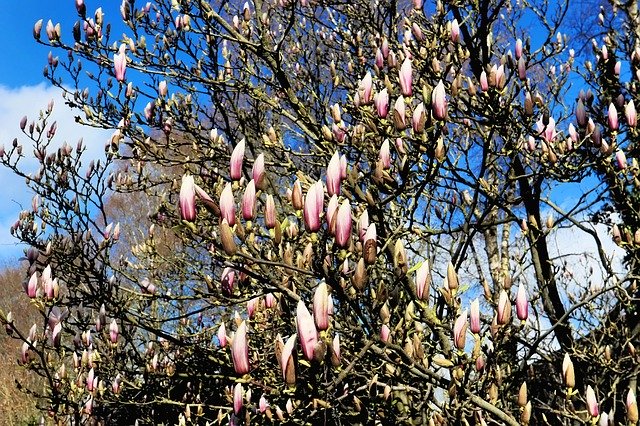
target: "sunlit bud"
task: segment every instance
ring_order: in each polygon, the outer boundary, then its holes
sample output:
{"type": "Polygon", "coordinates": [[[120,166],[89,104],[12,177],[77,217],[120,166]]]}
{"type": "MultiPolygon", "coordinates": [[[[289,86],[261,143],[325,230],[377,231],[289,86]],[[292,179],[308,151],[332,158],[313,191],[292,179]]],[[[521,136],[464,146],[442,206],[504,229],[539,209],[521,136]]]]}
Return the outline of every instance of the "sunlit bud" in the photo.
{"type": "Polygon", "coordinates": [[[525,61],[523,57],[522,56],[519,60],[518,58],[517,66],[518,72],[518,76],[520,80],[525,81],[527,77],[526,72],[526,65],[525,61]]]}
{"type": "Polygon", "coordinates": [[[348,200],[344,200],[340,206],[337,213],[336,224],[336,241],[338,245],[342,247],[346,247],[349,243],[350,238],[351,234],[352,220],[351,213],[351,208],[350,204],[348,200]]]}
{"type": "Polygon", "coordinates": [[[357,228],[358,235],[360,240],[363,241],[369,225],[369,217],[368,210],[364,210],[358,219],[357,228]]]}
{"type": "Polygon", "coordinates": [[[439,120],[443,120],[446,118],[447,110],[447,106],[445,88],[441,79],[433,90],[432,95],[432,106],[434,117],[439,120]]]}
{"type": "Polygon", "coordinates": [[[196,219],[195,194],[195,190],[194,177],[189,175],[184,175],[182,178],[182,182],[179,197],[180,214],[182,219],[191,222],[196,219]]]}
{"type": "Polygon", "coordinates": [[[269,193],[266,198],[265,215],[265,224],[268,229],[273,229],[276,225],[276,215],[275,202],[273,196],[269,193]]]}
{"type": "Polygon", "coordinates": [[[236,271],[228,267],[226,267],[223,271],[221,275],[221,290],[225,295],[229,295],[233,294],[235,281],[236,277],[236,271]]]}
{"type": "Polygon", "coordinates": [[[604,61],[606,61],[608,58],[608,50],[606,45],[603,45],[601,49],[601,56],[604,61]]]}
{"type": "Polygon", "coordinates": [[[242,411],[243,403],[243,388],[241,384],[242,383],[237,383],[234,388],[233,400],[233,404],[234,412],[236,415],[240,414],[241,409],[242,411]]]}
{"type": "Polygon", "coordinates": [[[617,130],[619,125],[618,120],[618,115],[617,110],[614,104],[610,103],[608,110],[608,124],[610,129],[614,131],[617,130]]]}
{"type": "Polygon", "coordinates": [[[373,85],[372,80],[372,76],[370,72],[367,73],[360,82],[358,90],[360,97],[361,104],[366,105],[372,102],[372,87],[373,85]]]}
{"type": "Polygon", "coordinates": [[[381,328],[380,335],[380,339],[385,343],[389,341],[390,333],[390,329],[387,324],[383,324],[381,328]]]}
{"type": "Polygon", "coordinates": [[[29,297],[33,299],[37,296],[38,279],[37,274],[35,271],[31,276],[26,287],[26,292],[28,296],[29,297]]]}
{"type": "Polygon", "coordinates": [[[518,38],[516,41],[515,48],[515,56],[518,61],[522,56],[523,50],[523,44],[522,40],[518,38]]]}
{"type": "Polygon", "coordinates": [[[497,324],[502,325],[506,324],[510,321],[511,309],[511,302],[507,293],[505,290],[501,290],[499,297],[497,311],[497,324]]]}
{"type": "MultiPolygon", "coordinates": [[[[59,40],[59,35],[54,25],[51,20],[48,20],[45,30],[48,38],[50,42],[60,41],[59,40]]],[[[35,27],[34,29],[34,35],[35,33],[35,27]]],[[[37,27],[38,23],[36,23],[37,27]]],[[[39,38],[39,36],[35,38],[39,38]]],[[[56,25],[59,26],[59,24],[56,25]]],[[[39,30],[38,33],[39,35],[39,30]]]]}
{"type": "Polygon", "coordinates": [[[456,320],[454,324],[453,333],[455,347],[462,351],[465,345],[466,339],[466,332],[468,324],[467,319],[467,310],[464,310],[456,320]]]}
{"type": "Polygon", "coordinates": [[[312,317],[307,308],[302,300],[298,302],[296,315],[297,323],[297,329],[304,356],[307,360],[312,361],[314,354],[314,349],[318,340],[317,331],[312,317]]]}
{"type": "Polygon", "coordinates": [[[259,302],[259,298],[257,297],[251,299],[247,301],[247,312],[248,316],[250,319],[254,316],[256,308],[257,307],[259,302]]]}
{"type": "Polygon", "coordinates": [[[244,220],[251,220],[255,217],[256,198],[256,194],[255,183],[253,179],[248,183],[243,195],[242,204],[242,212],[244,220]]]}
{"type": "Polygon", "coordinates": [[[53,327],[52,334],[52,343],[54,347],[58,347],[60,346],[61,336],[62,326],[61,322],[59,322],[53,327]]]}
{"type": "Polygon", "coordinates": [[[639,420],[639,416],[637,402],[636,397],[632,389],[629,389],[625,402],[626,409],[627,413],[627,417],[628,421],[632,424],[636,424],[639,420]]]}
{"type": "Polygon", "coordinates": [[[94,389],[95,373],[93,368],[91,368],[88,373],[86,380],[86,385],[87,391],[92,392],[94,389]]]}
{"type": "Polygon", "coordinates": [[[516,297],[516,310],[517,316],[521,321],[526,321],[528,317],[528,299],[524,283],[520,283],[516,297]]]}
{"type": "Polygon", "coordinates": [[[297,179],[294,183],[291,195],[291,199],[292,205],[296,210],[302,210],[303,208],[303,200],[301,184],[299,180],[297,179]]]}
{"type": "MultiPolygon", "coordinates": [[[[375,60],[375,64],[378,69],[382,69],[382,68],[384,65],[384,58],[381,50],[379,47],[376,51],[375,60]]],[[[34,33],[35,35],[35,31],[34,29],[34,33]]]]}
{"type": "Polygon", "coordinates": [[[230,166],[230,176],[232,180],[239,180],[242,175],[242,166],[244,157],[245,149],[245,139],[242,139],[235,147],[231,155],[230,166]]]}
{"type": "Polygon", "coordinates": [[[223,322],[222,322],[217,331],[217,337],[220,347],[223,348],[227,345],[227,339],[225,323],[223,322]]]}
{"type": "Polygon", "coordinates": [[[575,376],[573,364],[568,354],[565,354],[562,365],[563,380],[566,387],[571,389],[571,388],[575,387],[575,376]]]}
{"type": "Polygon", "coordinates": [[[625,109],[625,115],[628,127],[636,127],[637,123],[637,115],[635,107],[634,102],[635,101],[631,100],[626,104],[625,109]]]}
{"type": "Polygon", "coordinates": [[[477,298],[472,301],[470,311],[470,329],[472,333],[477,334],[481,331],[480,315],[479,306],[479,301],[477,298]]]}
{"type": "Polygon", "coordinates": [[[378,116],[381,118],[386,118],[388,114],[389,108],[389,98],[388,93],[386,88],[385,88],[374,96],[374,102],[378,116]]]}
{"type": "Polygon", "coordinates": [[[598,426],[612,426],[612,423],[609,422],[609,415],[605,412],[603,412],[600,416],[598,422],[598,426]]]}
{"type": "Polygon", "coordinates": [[[33,35],[34,39],[39,40],[41,36],[41,32],[43,24],[43,20],[41,19],[34,24],[33,31],[33,35]]]}
{"type": "Polygon", "coordinates": [[[414,110],[412,118],[412,128],[415,133],[420,133],[424,131],[426,120],[426,114],[424,109],[424,105],[421,101],[414,110]]]}
{"type": "Polygon", "coordinates": [[[624,151],[620,150],[618,150],[615,155],[616,159],[616,163],[619,169],[622,170],[626,169],[627,165],[626,155],[625,155],[624,151]]]}
{"type": "Polygon", "coordinates": [[[120,393],[121,389],[121,382],[122,380],[120,374],[118,373],[112,382],[112,390],[115,395],[117,395],[120,393]]]}
{"type": "Polygon", "coordinates": [[[460,38],[460,28],[457,19],[454,19],[451,21],[451,25],[450,38],[453,43],[455,43],[459,42],[460,38]]]}
{"type": "Polygon", "coordinates": [[[428,260],[424,260],[416,272],[416,295],[418,299],[422,300],[428,297],[429,293],[429,286],[431,282],[430,268],[428,260]]]}
{"type": "Polygon", "coordinates": [[[399,72],[399,82],[401,89],[402,95],[407,96],[412,96],[412,65],[411,60],[407,57],[403,62],[399,72]]]}
{"type": "Polygon", "coordinates": [[[335,123],[339,123],[342,121],[341,116],[341,112],[339,104],[335,104],[331,105],[330,109],[331,115],[335,123]]]}
{"type": "Polygon", "coordinates": [[[125,80],[125,76],[126,70],[127,60],[125,52],[126,48],[126,44],[121,44],[119,49],[119,53],[114,55],[113,60],[114,58],[114,70],[115,76],[117,81],[122,82],[125,80]]]}
{"type": "Polygon", "coordinates": [[[389,169],[391,166],[391,160],[390,147],[389,140],[385,139],[382,144],[379,154],[379,158],[381,162],[384,169],[389,169]]]}
{"type": "Polygon", "coordinates": [[[459,282],[457,274],[455,270],[455,268],[451,262],[449,260],[447,267],[447,272],[446,281],[448,289],[453,291],[459,288],[459,282]]]}
{"type": "Polygon", "coordinates": [[[112,344],[116,344],[118,339],[119,333],[119,328],[117,323],[115,319],[112,319],[111,324],[110,322],[109,330],[110,340],[112,344]]]}
{"type": "Polygon", "coordinates": [[[256,188],[260,189],[264,189],[265,185],[265,165],[264,154],[260,153],[258,156],[253,165],[252,172],[252,177],[255,182],[256,188]]]}
{"type": "Polygon", "coordinates": [[[327,284],[323,281],[318,285],[314,294],[313,303],[313,314],[315,321],[316,326],[318,330],[322,331],[327,329],[329,325],[328,322],[328,308],[327,308],[329,297],[327,284]]]}
{"type": "Polygon", "coordinates": [[[340,194],[341,175],[340,158],[338,151],[336,151],[331,158],[327,168],[326,175],[326,179],[327,191],[330,196],[336,194],[340,194]]]}
{"type": "Polygon", "coordinates": [[[219,209],[220,207],[221,217],[226,220],[230,227],[235,224],[235,202],[233,194],[232,189],[231,183],[227,183],[220,196],[219,209]]]}
{"type": "Polygon", "coordinates": [[[486,71],[482,71],[480,77],[480,86],[482,91],[484,92],[488,91],[489,87],[486,71]]]}
{"type": "Polygon", "coordinates": [[[590,384],[587,388],[586,393],[586,398],[587,408],[589,413],[593,418],[598,417],[599,413],[599,409],[597,400],[594,392],[590,384]]]}
{"type": "Polygon", "coordinates": [[[335,214],[338,209],[338,196],[334,194],[330,199],[327,208],[326,215],[326,219],[329,232],[331,235],[335,235],[335,218],[336,220],[335,214]]]}
{"type": "Polygon", "coordinates": [[[399,130],[403,130],[406,126],[406,107],[404,97],[400,95],[394,104],[393,118],[395,127],[399,130]]]}
{"type": "Polygon", "coordinates": [[[323,188],[321,183],[316,182],[310,186],[307,196],[305,197],[303,215],[306,230],[310,232],[317,232],[320,227],[320,216],[322,209],[323,188]],[[319,192],[320,196],[317,196],[319,192]]]}
{"type": "Polygon", "coordinates": [[[232,356],[235,372],[240,375],[248,374],[249,370],[249,361],[246,322],[242,321],[234,335],[231,347],[232,356]]]}

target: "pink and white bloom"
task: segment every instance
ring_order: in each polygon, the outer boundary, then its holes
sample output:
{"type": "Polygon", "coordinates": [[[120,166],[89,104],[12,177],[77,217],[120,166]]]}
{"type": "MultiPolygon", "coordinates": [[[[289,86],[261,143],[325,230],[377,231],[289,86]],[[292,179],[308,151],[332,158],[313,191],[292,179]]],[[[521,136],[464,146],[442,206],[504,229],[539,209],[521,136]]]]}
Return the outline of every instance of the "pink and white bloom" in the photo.
{"type": "Polygon", "coordinates": [[[406,126],[406,108],[405,101],[403,96],[399,96],[394,104],[394,123],[396,124],[396,128],[400,129],[404,129],[406,126]]]}
{"type": "Polygon", "coordinates": [[[235,224],[235,202],[232,190],[231,183],[227,183],[221,194],[220,199],[219,205],[222,219],[226,219],[230,227],[235,224]]]}
{"type": "Polygon", "coordinates": [[[372,80],[372,76],[370,72],[367,72],[366,74],[360,82],[358,90],[359,95],[361,104],[366,105],[372,102],[372,89],[373,85],[372,80]]]}
{"type": "Polygon", "coordinates": [[[26,288],[26,292],[29,298],[36,298],[37,294],[38,282],[38,277],[36,272],[34,272],[31,276],[27,284],[26,288]]]}
{"type": "Polygon", "coordinates": [[[330,199],[327,207],[326,214],[326,220],[329,232],[331,235],[335,235],[335,225],[334,218],[339,206],[338,205],[339,201],[338,200],[338,196],[334,194],[330,199]]]}
{"type": "Polygon", "coordinates": [[[313,318],[302,300],[298,302],[296,315],[297,323],[297,329],[304,356],[307,360],[312,361],[314,354],[314,349],[318,341],[317,331],[314,322],[313,318]]]}
{"type": "Polygon", "coordinates": [[[497,324],[502,325],[506,324],[510,321],[511,309],[511,302],[507,293],[505,290],[501,290],[499,297],[497,309],[497,324]]]}
{"type": "Polygon", "coordinates": [[[416,272],[416,295],[418,299],[422,300],[427,297],[429,293],[428,286],[430,270],[428,260],[424,260],[416,272]]]}
{"type": "Polygon", "coordinates": [[[264,153],[260,153],[256,159],[253,165],[252,172],[252,177],[255,182],[256,188],[260,189],[264,189],[265,183],[265,164],[264,153]]]}
{"type": "Polygon", "coordinates": [[[389,341],[390,335],[390,329],[387,324],[383,324],[381,328],[380,335],[380,339],[385,343],[389,341]]]}
{"type": "Polygon", "coordinates": [[[450,38],[453,43],[455,43],[459,42],[460,38],[460,31],[459,24],[457,20],[458,19],[453,19],[451,23],[451,27],[450,38]]]}
{"type": "Polygon", "coordinates": [[[113,58],[114,60],[114,70],[115,76],[117,81],[122,82],[125,80],[125,76],[127,63],[126,52],[125,54],[126,48],[126,44],[121,44],[119,49],[119,53],[115,54],[113,58]]]}
{"type": "Polygon", "coordinates": [[[308,232],[317,232],[320,227],[320,216],[323,205],[323,186],[319,181],[311,185],[304,201],[303,218],[305,223],[305,227],[308,232]]]}
{"type": "MultiPolygon", "coordinates": [[[[282,371],[283,377],[286,381],[287,373],[287,369],[291,359],[293,356],[293,351],[295,344],[296,339],[298,335],[294,333],[287,341],[284,345],[281,356],[281,359],[279,360],[282,371]]],[[[280,335],[278,335],[278,339],[280,339],[280,335]]]]}
{"type": "Polygon", "coordinates": [[[545,126],[543,122],[543,118],[542,117],[536,122],[536,126],[537,130],[540,135],[547,143],[551,143],[557,135],[555,118],[551,117],[548,118],[548,124],[545,126]]]}
{"type": "Polygon", "coordinates": [[[326,175],[326,179],[327,191],[330,196],[336,194],[340,194],[341,175],[340,156],[337,150],[331,158],[327,168],[326,175]]]}
{"type": "Polygon", "coordinates": [[[248,353],[247,332],[246,321],[243,320],[239,326],[233,338],[233,341],[231,347],[232,356],[235,372],[238,374],[243,375],[249,373],[249,358],[248,353]]]}
{"type": "Polygon", "coordinates": [[[628,127],[636,127],[637,123],[637,115],[635,107],[634,102],[635,101],[631,100],[626,104],[625,109],[625,115],[628,127]]]}
{"type": "Polygon", "coordinates": [[[608,110],[608,123],[610,130],[614,131],[618,130],[619,126],[618,117],[618,113],[616,108],[614,104],[610,103],[608,110]]]}
{"type": "Polygon", "coordinates": [[[444,85],[441,79],[434,89],[432,93],[432,106],[434,117],[439,120],[443,120],[446,118],[447,110],[446,94],[444,85]]]}
{"type": "Polygon", "coordinates": [[[638,409],[636,397],[633,391],[633,389],[629,389],[625,402],[626,409],[627,413],[627,418],[630,422],[634,424],[638,422],[638,409]]]}
{"type": "Polygon", "coordinates": [[[403,96],[412,96],[412,64],[411,60],[407,57],[404,61],[400,69],[399,76],[399,83],[401,88],[401,92],[403,96]]]}
{"type": "Polygon", "coordinates": [[[244,220],[251,220],[255,217],[256,201],[256,193],[255,182],[252,178],[248,184],[243,195],[242,204],[242,212],[244,220]]]}
{"type": "Polygon", "coordinates": [[[424,105],[421,101],[414,110],[412,117],[412,128],[415,133],[419,133],[423,131],[425,126],[426,120],[426,115],[424,105]]]}
{"type": "Polygon", "coordinates": [[[257,307],[259,302],[259,298],[255,297],[247,301],[247,312],[248,316],[250,319],[254,316],[256,308],[257,307]]]}
{"type": "Polygon", "coordinates": [[[479,302],[478,297],[471,302],[470,313],[470,329],[472,333],[477,334],[481,331],[480,314],[479,306],[479,302]]]}
{"type": "Polygon", "coordinates": [[[313,314],[315,321],[316,326],[318,330],[322,331],[327,329],[329,325],[328,314],[328,303],[329,299],[328,288],[327,284],[323,281],[318,285],[314,294],[313,303],[313,314]]]}
{"type": "Polygon", "coordinates": [[[384,169],[389,169],[391,166],[391,161],[390,144],[388,139],[385,139],[382,144],[380,150],[379,154],[379,158],[381,162],[384,169]]]}
{"type": "Polygon", "coordinates": [[[516,41],[515,48],[515,56],[518,61],[522,56],[523,52],[523,43],[521,39],[519,37],[516,41]]]}
{"type": "Polygon", "coordinates": [[[349,243],[351,235],[352,219],[350,202],[348,200],[344,200],[340,206],[337,213],[336,226],[336,241],[338,245],[342,247],[346,247],[349,243]]]}
{"type": "Polygon", "coordinates": [[[221,289],[224,294],[229,295],[233,294],[236,275],[236,271],[230,268],[231,267],[226,267],[223,271],[221,275],[221,289]]]}
{"type": "Polygon", "coordinates": [[[268,194],[266,198],[265,215],[265,224],[268,229],[273,229],[276,225],[277,220],[276,219],[275,201],[272,195],[268,194]]]}
{"type": "Polygon", "coordinates": [[[223,322],[222,322],[218,329],[217,334],[218,341],[221,348],[222,348],[226,347],[227,343],[227,339],[225,323],[223,322]]]}
{"type": "Polygon", "coordinates": [[[179,202],[181,219],[186,221],[193,222],[196,218],[195,195],[195,188],[194,177],[189,175],[183,175],[179,197],[179,202]]]}
{"type": "Polygon", "coordinates": [[[599,413],[599,409],[598,404],[595,393],[589,384],[586,391],[586,398],[587,408],[589,413],[593,418],[598,417],[599,413]]]}
{"type": "Polygon", "coordinates": [[[374,102],[378,116],[381,118],[386,118],[388,114],[389,108],[389,98],[388,93],[386,88],[385,88],[374,96],[374,102]]]}
{"type": "Polygon", "coordinates": [[[119,328],[115,318],[111,321],[109,329],[110,336],[110,340],[112,344],[116,344],[118,340],[119,332],[119,328]]]}
{"type": "Polygon", "coordinates": [[[231,154],[230,165],[230,176],[232,180],[240,180],[242,173],[242,168],[245,150],[245,139],[242,139],[235,147],[231,154]]]}
{"type": "Polygon", "coordinates": [[[453,332],[454,336],[454,344],[459,350],[463,350],[466,342],[467,318],[467,310],[464,310],[456,320],[454,324],[453,332]]]}
{"type": "Polygon", "coordinates": [[[522,321],[526,321],[528,317],[528,299],[525,286],[523,283],[520,283],[516,297],[516,313],[518,318],[522,321]]]}
{"type": "Polygon", "coordinates": [[[243,388],[241,384],[242,383],[237,383],[234,388],[233,404],[234,410],[235,415],[239,415],[241,410],[243,406],[243,388]]]}
{"type": "Polygon", "coordinates": [[[480,78],[480,85],[481,89],[483,92],[487,92],[489,88],[489,86],[486,71],[483,70],[481,73],[480,78]]]}

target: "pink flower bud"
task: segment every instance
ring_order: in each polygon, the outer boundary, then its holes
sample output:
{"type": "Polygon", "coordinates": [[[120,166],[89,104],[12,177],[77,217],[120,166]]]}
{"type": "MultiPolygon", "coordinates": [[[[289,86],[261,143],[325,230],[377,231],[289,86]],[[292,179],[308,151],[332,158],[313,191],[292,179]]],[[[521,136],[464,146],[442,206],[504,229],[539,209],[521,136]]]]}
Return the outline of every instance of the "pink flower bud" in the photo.
{"type": "Polygon", "coordinates": [[[243,404],[243,388],[241,384],[242,383],[237,383],[234,388],[233,405],[235,415],[239,415],[241,410],[242,410],[243,404]]]}
{"type": "Polygon", "coordinates": [[[333,155],[331,159],[327,168],[326,175],[326,179],[327,191],[330,196],[336,194],[340,194],[341,175],[340,158],[340,154],[336,151],[333,155]]]}
{"type": "Polygon", "coordinates": [[[434,117],[439,120],[443,120],[446,118],[447,108],[445,88],[442,80],[441,79],[434,89],[432,93],[432,106],[434,117]]]}
{"type": "Polygon", "coordinates": [[[394,111],[393,113],[394,123],[397,129],[402,130],[406,127],[406,107],[404,97],[400,95],[394,104],[394,111]]]}
{"type": "Polygon", "coordinates": [[[510,321],[511,309],[511,302],[507,293],[505,290],[501,290],[499,297],[498,305],[497,310],[497,324],[502,325],[506,324],[510,321]]]}
{"type": "Polygon", "coordinates": [[[335,214],[338,209],[338,196],[334,194],[330,199],[327,208],[326,215],[326,219],[329,232],[331,235],[335,235],[335,220],[334,222],[335,214]]]}
{"type": "Polygon", "coordinates": [[[344,200],[340,206],[338,210],[336,222],[336,241],[338,245],[342,247],[346,247],[349,243],[351,232],[352,223],[351,208],[350,204],[348,200],[344,200]]]}
{"type": "Polygon", "coordinates": [[[34,39],[39,40],[40,40],[42,27],[43,25],[43,20],[41,19],[34,24],[33,31],[33,35],[34,39]]]}
{"type": "Polygon", "coordinates": [[[235,202],[232,190],[231,183],[227,183],[221,194],[220,199],[219,206],[221,214],[222,219],[226,219],[230,227],[235,224],[235,202]]]}
{"type": "Polygon", "coordinates": [[[307,360],[312,361],[314,354],[314,349],[318,341],[317,331],[312,317],[307,308],[302,300],[299,300],[297,307],[297,313],[296,317],[297,321],[297,329],[304,356],[307,360]]]}
{"type": "Polygon", "coordinates": [[[599,409],[597,400],[594,392],[590,384],[587,388],[586,393],[586,398],[587,408],[589,413],[593,418],[598,417],[599,413],[599,409]]]}
{"type": "Polygon", "coordinates": [[[182,220],[193,222],[196,218],[195,195],[195,185],[193,176],[187,175],[182,176],[182,182],[179,197],[180,212],[182,220]]]}
{"type": "Polygon", "coordinates": [[[247,333],[246,322],[243,320],[239,326],[233,338],[233,341],[231,347],[232,356],[235,372],[240,375],[248,374],[249,370],[249,359],[248,352],[247,333]]]}
{"type": "Polygon", "coordinates": [[[268,194],[266,198],[265,215],[265,224],[268,229],[273,229],[276,225],[276,214],[274,198],[271,194],[268,194]]]}
{"type": "Polygon", "coordinates": [[[224,322],[222,322],[218,329],[217,334],[218,341],[221,348],[223,348],[227,345],[227,341],[226,328],[224,322]]]}
{"type": "Polygon", "coordinates": [[[110,335],[110,340],[112,344],[116,344],[118,340],[119,332],[119,328],[115,318],[111,321],[109,329],[110,335]]]}
{"type": "Polygon", "coordinates": [[[327,308],[329,297],[328,292],[328,288],[327,284],[323,280],[317,287],[314,295],[313,302],[313,313],[317,329],[321,331],[327,329],[329,325],[328,316],[328,308],[327,308]]]}
{"type": "Polygon", "coordinates": [[[309,190],[305,198],[304,203],[303,216],[306,230],[309,232],[317,232],[320,227],[320,216],[322,209],[323,188],[321,182],[316,182],[310,186],[309,190]]]}
{"type": "Polygon", "coordinates": [[[61,336],[62,326],[61,322],[59,322],[53,327],[52,334],[52,342],[53,346],[57,348],[58,347],[60,346],[61,336]]]}
{"type": "Polygon", "coordinates": [[[586,109],[585,108],[584,103],[582,99],[578,99],[575,112],[577,122],[580,127],[584,127],[587,123],[586,109]]]}
{"type": "MultiPolygon", "coordinates": [[[[382,68],[384,65],[384,59],[382,51],[381,51],[379,47],[376,51],[375,60],[375,64],[378,69],[382,69],[382,68]]],[[[36,33],[34,29],[34,31],[34,36],[36,33]]]]}
{"type": "Polygon", "coordinates": [[[477,334],[481,331],[480,315],[479,306],[479,301],[477,298],[472,301],[470,311],[470,329],[472,333],[477,334]]]}
{"type": "Polygon", "coordinates": [[[480,77],[480,85],[481,89],[483,92],[487,92],[489,88],[489,86],[486,71],[482,71],[480,77]]]}
{"type": "Polygon", "coordinates": [[[633,391],[633,389],[629,389],[625,402],[627,413],[627,419],[630,423],[635,424],[638,422],[639,416],[637,402],[636,397],[633,391]]]}
{"type": "Polygon", "coordinates": [[[163,80],[159,82],[158,88],[158,92],[161,97],[166,97],[168,93],[168,86],[166,80],[163,80]]]}
{"type": "Polygon", "coordinates": [[[259,298],[257,297],[251,299],[247,301],[247,313],[249,318],[252,319],[254,316],[256,308],[257,307],[259,302],[259,298]]]}
{"type": "Polygon", "coordinates": [[[453,19],[453,21],[451,21],[451,25],[450,38],[453,43],[458,43],[460,39],[460,31],[459,24],[457,20],[458,19],[453,19]]]}
{"type": "Polygon", "coordinates": [[[467,318],[467,312],[465,309],[461,314],[456,320],[454,324],[454,330],[453,328],[455,346],[460,350],[463,350],[466,342],[467,318]]]}
{"type": "Polygon", "coordinates": [[[636,127],[637,123],[637,115],[635,107],[634,102],[635,101],[631,100],[626,104],[625,109],[625,115],[628,127],[636,127]]]}
{"type": "Polygon", "coordinates": [[[263,393],[259,401],[259,409],[260,413],[265,413],[269,405],[263,393]]]}
{"type": "Polygon", "coordinates": [[[37,294],[38,280],[37,274],[35,271],[31,276],[26,287],[26,292],[29,298],[36,298],[37,294]]]}
{"type": "Polygon", "coordinates": [[[265,185],[265,165],[264,154],[260,153],[258,156],[253,165],[252,172],[252,176],[255,183],[256,188],[260,189],[264,189],[265,185]]]}
{"type": "Polygon", "coordinates": [[[385,88],[374,96],[374,102],[378,116],[381,118],[386,118],[388,114],[389,108],[389,98],[388,93],[386,88],[385,88]]]}
{"type": "Polygon", "coordinates": [[[517,317],[522,321],[526,321],[528,317],[528,299],[525,287],[525,285],[521,283],[519,286],[518,291],[516,297],[516,309],[517,317]]]}
{"type": "Polygon", "coordinates": [[[391,166],[391,160],[390,147],[389,140],[385,139],[382,144],[379,154],[379,158],[381,162],[384,169],[389,169],[391,166]]]}
{"type": "Polygon", "coordinates": [[[126,44],[121,44],[119,49],[119,53],[114,55],[114,70],[115,76],[117,81],[122,82],[125,80],[125,77],[127,60],[125,52],[126,48],[126,44]]]}
{"type": "Polygon", "coordinates": [[[242,175],[242,166],[244,157],[245,149],[245,139],[242,139],[235,147],[231,155],[230,166],[230,176],[232,180],[239,180],[242,175]]]}
{"type": "Polygon", "coordinates": [[[371,73],[368,72],[359,84],[358,92],[360,96],[360,100],[363,105],[366,105],[372,102],[372,87],[373,86],[371,73]]]}
{"type": "Polygon", "coordinates": [[[516,41],[515,48],[515,56],[518,61],[522,56],[523,52],[523,44],[522,40],[518,38],[516,41]]]}
{"type": "Polygon", "coordinates": [[[91,368],[87,376],[86,381],[86,387],[88,392],[92,392],[94,389],[94,382],[96,378],[95,373],[93,368],[91,368]]]}
{"type": "Polygon", "coordinates": [[[407,57],[404,61],[401,67],[399,74],[399,83],[401,87],[401,92],[403,96],[412,96],[412,65],[411,60],[407,57]]]}
{"type": "Polygon", "coordinates": [[[429,285],[431,280],[430,273],[430,269],[428,260],[424,260],[416,272],[416,295],[418,299],[422,300],[429,296],[429,285]]]}
{"type": "Polygon", "coordinates": [[[225,295],[229,295],[233,294],[236,275],[236,271],[228,267],[226,267],[223,271],[221,275],[221,290],[225,295]]]}
{"type": "Polygon", "coordinates": [[[252,179],[247,185],[243,196],[242,203],[242,212],[244,220],[251,220],[255,217],[256,197],[255,181],[252,179]]]}
{"type": "Polygon", "coordinates": [[[565,354],[563,361],[562,367],[563,379],[564,383],[567,388],[573,388],[575,385],[575,376],[573,364],[568,354],[565,354]]]}
{"type": "Polygon", "coordinates": [[[614,104],[610,103],[608,110],[608,123],[610,130],[614,131],[618,130],[619,125],[618,120],[618,115],[617,110],[614,104]]]}
{"type": "Polygon", "coordinates": [[[424,105],[421,101],[414,110],[412,118],[412,128],[415,133],[420,133],[424,131],[426,120],[426,114],[424,109],[424,105]]]}
{"type": "Polygon", "coordinates": [[[383,324],[381,328],[380,334],[380,338],[384,343],[388,342],[390,337],[390,330],[387,324],[383,324]]]}

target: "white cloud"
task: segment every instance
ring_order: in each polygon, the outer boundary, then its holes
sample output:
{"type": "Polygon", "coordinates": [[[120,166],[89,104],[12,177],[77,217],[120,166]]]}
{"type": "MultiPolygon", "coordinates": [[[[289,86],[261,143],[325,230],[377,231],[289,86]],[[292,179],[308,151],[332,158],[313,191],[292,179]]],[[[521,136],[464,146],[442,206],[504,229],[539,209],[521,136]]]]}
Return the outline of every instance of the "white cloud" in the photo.
{"type": "MultiPolygon", "coordinates": [[[[38,168],[37,161],[33,157],[33,144],[21,131],[19,125],[21,118],[26,115],[29,122],[38,120],[41,109],[45,109],[50,101],[54,100],[54,109],[49,123],[57,121],[57,131],[52,146],[59,146],[65,141],[75,148],[78,139],[83,138],[87,147],[85,158],[102,158],[104,154],[104,142],[108,136],[108,132],[76,124],[74,117],[79,111],[73,111],[65,105],[60,90],[43,83],[35,86],[26,86],[15,88],[0,87],[0,143],[8,150],[15,137],[23,146],[23,152],[27,158],[21,163],[23,171],[36,172],[38,168]]],[[[9,228],[16,220],[21,209],[30,207],[32,194],[23,180],[4,167],[0,165],[0,193],[2,201],[0,205],[0,260],[11,260],[21,256],[23,247],[16,245],[16,240],[9,234],[9,228]]]]}

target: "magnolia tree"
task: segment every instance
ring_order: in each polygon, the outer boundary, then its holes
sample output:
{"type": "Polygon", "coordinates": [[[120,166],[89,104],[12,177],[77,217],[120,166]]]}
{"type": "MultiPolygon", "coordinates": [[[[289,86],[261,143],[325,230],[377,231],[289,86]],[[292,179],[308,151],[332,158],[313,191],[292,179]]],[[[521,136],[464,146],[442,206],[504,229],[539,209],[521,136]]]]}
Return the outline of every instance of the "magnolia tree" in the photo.
{"type": "Polygon", "coordinates": [[[635,391],[638,366],[637,261],[640,231],[635,99],[640,66],[640,29],[635,1],[601,13],[594,52],[585,61],[575,55],[561,25],[570,3],[480,1],[475,3],[285,1],[236,3],[175,0],[139,4],[126,0],[113,12],[76,0],[73,30],[50,21],[35,23],[34,38],[52,48],[44,73],[86,125],[112,130],[103,158],[86,158],[86,144],[57,141],[51,103],[39,117],[24,117],[20,136],[0,150],[0,163],[25,179],[34,194],[31,209],[20,212],[11,233],[25,244],[24,294],[42,315],[29,331],[17,326],[9,307],[1,317],[11,335],[22,342],[18,363],[43,377],[45,387],[32,390],[48,422],[114,424],[241,424],[279,422],[324,424],[637,424],[635,391]],[[626,254],[624,270],[616,270],[609,237],[593,225],[603,221],[626,254]],[[40,166],[32,171],[24,161],[32,152],[40,166]]]}

